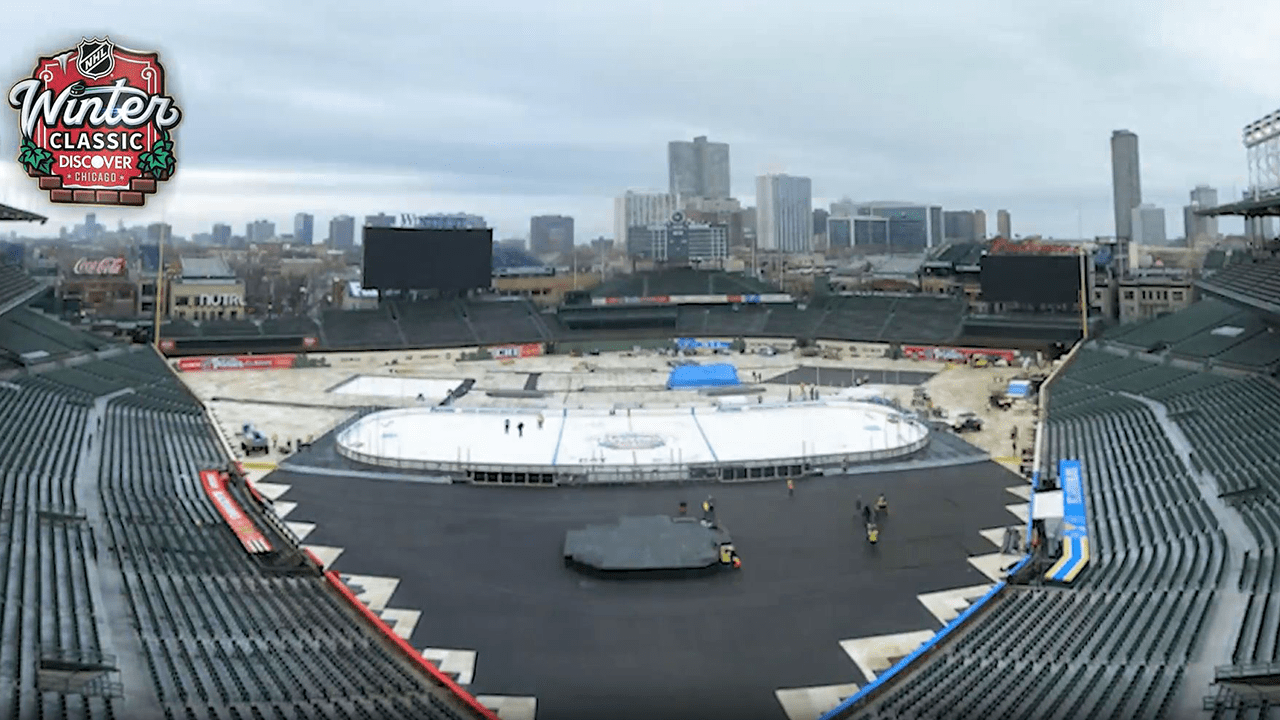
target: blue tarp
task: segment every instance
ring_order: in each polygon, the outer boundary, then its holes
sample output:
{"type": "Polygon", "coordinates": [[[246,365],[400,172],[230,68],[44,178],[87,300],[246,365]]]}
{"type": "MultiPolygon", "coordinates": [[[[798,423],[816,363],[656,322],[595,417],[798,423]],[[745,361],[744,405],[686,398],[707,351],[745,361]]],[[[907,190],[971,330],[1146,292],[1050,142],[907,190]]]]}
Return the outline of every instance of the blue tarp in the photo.
{"type": "Polygon", "coordinates": [[[1011,397],[1028,397],[1031,393],[1031,385],[1029,381],[1025,380],[1014,380],[1009,383],[1006,394],[1011,397]]]}
{"type": "Polygon", "coordinates": [[[714,365],[688,365],[675,368],[671,371],[667,384],[668,389],[686,389],[704,387],[711,387],[734,386],[741,384],[735,366],[728,364],[716,364],[714,365]]]}

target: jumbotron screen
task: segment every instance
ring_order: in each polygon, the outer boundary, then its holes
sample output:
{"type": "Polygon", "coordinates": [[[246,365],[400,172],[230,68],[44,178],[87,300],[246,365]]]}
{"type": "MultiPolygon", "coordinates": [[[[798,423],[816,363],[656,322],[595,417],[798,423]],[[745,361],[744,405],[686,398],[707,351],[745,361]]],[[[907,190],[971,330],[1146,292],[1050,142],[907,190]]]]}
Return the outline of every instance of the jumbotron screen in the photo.
{"type": "Polygon", "coordinates": [[[386,290],[465,290],[489,287],[491,283],[493,246],[492,229],[435,229],[366,227],[364,233],[363,288],[386,290]]]}
{"type": "Polygon", "coordinates": [[[989,302],[1008,303],[1019,303],[1029,305],[1072,305],[1078,303],[1081,279],[1080,258],[1074,255],[986,255],[981,258],[981,276],[982,299],[989,302]]]}

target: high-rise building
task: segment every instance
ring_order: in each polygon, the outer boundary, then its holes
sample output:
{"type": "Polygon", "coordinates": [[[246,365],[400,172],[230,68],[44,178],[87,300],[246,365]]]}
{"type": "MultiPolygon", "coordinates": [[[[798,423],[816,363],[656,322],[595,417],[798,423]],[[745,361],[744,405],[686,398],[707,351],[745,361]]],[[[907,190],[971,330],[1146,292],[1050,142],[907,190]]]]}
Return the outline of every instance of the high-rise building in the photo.
{"type": "Polygon", "coordinates": [[[1002,209],[997,211],[997,236],[1008,240],[1012,240],[1011,227],[1011,217],[1009,211],[1002,209]]]}
{"type": "MultiPolygon", "coordinates": [[[[880,201],[854,204],[855,216],[870,216],[887,219],[889,223],[885,233],[888,245],[886,249],[891,252],[916,253],[943,244],[944,214],[942,206],[905,202],[880,201]]],[[[857,243],[857,235],[855,231],[855,247],[857,243]]]]}
{"type": "Polygon", "coordinates": [[[150,223],[146,229],[146,238],[148,243],[157,243],[166,242],[172,239],[172,226],[167,223],[150,223]]]}
{"type": "Polygon", "coordinates": [[[757,247],[761,250],[788,253],[808,253],[812,251],[813,242],[812,183],[810,178],[778,174],[769,174],[757,177],[756,201],[757,205],[757,247]]]}
{"type": "Polygon", "coordinates": [[[1198,244],[1211,243],[1217,240],[1218,228],[1217,218],[1197,215],[1196,211],[1216,206],[1218,202],[1218,195],[1216,189],[1205,185],[1199,185],[1190,192],[1190,204],[1184,207],[1184,234],[1185,242],[1188,247],[1194,247],[1198,244]]]}
{"type": "Polygon", "coordinates": [[[575,244],[574,233],[574,218],[567,216],[553,215],[533,216],[530,222],[530,251],[536,255],[546,255],[572,252],[575,244]]]}
{"type": "Polygon", "coordinates": [[[847,197],[830,204],[829,217],[851,217],[857,214],[857,204],[851,199],[847,197]]]}
{"type": "Polygon", "coordinates": [[[727,226],[714,224],[692,223],[678,214],[665,223],[654,224],[644,228],[633,228],[629,236],[628,254],[633,257],[653,260],[657,262],[672,263],[705,262],[721,260],[727,256],[728,244],[727,226]]]}
{"type": "Polygon", "coordinates": [[[685,198],[697,197],[719,199],[731,197],[729,147],[726,143],[709,142],[705,136],[700,136],[691,141],[671,141],[668,147],[669,175],[669,193],[674,196],[685,198]]]}
{"type": "Polygon", "coordinates": [[[830,249],[850,248],[853,244],[853,218],[832,216],[827,218],[826,225],[827,244],[830,249]]]}
{"type": "Polygon", "coordinates": [[[943,215],[944,227],[943,236],[945,241],[970,242],[977,240],[976,220],[974,211],[945,211],[943,215]]]}
{"type": "Polygon", "coordinates": [[[465,213],[436,213],[427,215],[404,215],[401,222],[401,226],[430,229],[486,229],[488,226],[484,217],[465,213]]]}
{"type": "Polygon", "coordinates": [[[984,210],[977,209],[973,211],[973,220],[975,240],[985,240],[987,236],[987,217],[984,210]]]}
{"type": "Polygon", "coordinates": [[[354,217],[347,215],[342,215],[330,219],[328,245],[336,249],[348,249],[354,247],[354,234],[355,226],[354,217]]]}
{"type": "Polygon", "coordinates": [[[1130,239],[1133,243],[1148,246],[1166,244],[1167,240],[1164,209],[1150,204],[1143,204],[1131,211],[1131,221],[1132,235],[1130,239]]]}
{"type": "Polygon", "coordinates": [[[294,220],[293,242],[302,245],[312,245],[314,241],[314,215],[307,213],[296,213],[294,220]]]}
{"type": "Polygon", "coordinates": [[[1142,204],[1138,139],[1137,135],[1127,130],[1115,130],[1111,138],[1111,146],[1113,181],[1113,195],[1116,239],[1121,244],[1136,239],[1133,229],[1133,210],[1142,204]]]}
{"type": "Polygon", "coordinates": [[[264,242],[273,238],[276,236],[276,231],[275,224],[266,220],[257,220],[246,225],[246,241],[250,243],[260,242],[264,242]]]}
{"type": "Polygon", "coordinates": [[[614,207],[614,234],[615,242],[625,247],[630,247],[630,231],[634,228],[646,228],[651,225],[664,223],[668,221],[678,209],[673,195],[666,193],[627,190],[622,197],[615,198],[614,207]]]}
{"type": "Polygon", "coordinates": [[[828,210],[821,208],[813,208],[813,231],[815,235],[823,235],[827,233],[827,223],[830,216],[828,210]]]}

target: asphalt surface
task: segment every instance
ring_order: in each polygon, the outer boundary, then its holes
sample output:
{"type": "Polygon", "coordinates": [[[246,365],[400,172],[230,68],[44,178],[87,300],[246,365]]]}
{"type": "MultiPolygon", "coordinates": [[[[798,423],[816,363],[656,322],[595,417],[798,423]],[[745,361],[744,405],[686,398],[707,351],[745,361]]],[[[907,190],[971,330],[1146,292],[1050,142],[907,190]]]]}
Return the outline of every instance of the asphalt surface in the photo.
{"type": "Polygon", "coordinates": [[[700,486],[547,488],[444,485],[275,472],[268,480],[293,486],[282,499],[300,504],[289,518],[318,523],[306,542],[345,548],[333,568],[341,572],[401,578],[389,606],[423,611],[411,641],[414,646],[476,650],[473,694],[536,695],[539,720],[688,720],[785,720],[775,689],[866,681],[838,644],[839,640],[940,627],[916,598],[917,594],[988,582],[965,558],[995,551],[976,531],[1017,522],[1003,507],[1014,499],[1003,489],[1019,482],[1015,475],[990,462],[945,468],[802,480],[791,498],[782,483],[700,486]],[[718,519],[732,534],[744,568],[708,577],[676,580],[591,580],[562,565],[565,531],[630,515],[674,513],[682,500],[697,509],[708,493],[715,494],[718,519]],[[892,506],[877,547],[868,546],[854,503],[859,496],[870,502],[883,490],[892,506]]]}

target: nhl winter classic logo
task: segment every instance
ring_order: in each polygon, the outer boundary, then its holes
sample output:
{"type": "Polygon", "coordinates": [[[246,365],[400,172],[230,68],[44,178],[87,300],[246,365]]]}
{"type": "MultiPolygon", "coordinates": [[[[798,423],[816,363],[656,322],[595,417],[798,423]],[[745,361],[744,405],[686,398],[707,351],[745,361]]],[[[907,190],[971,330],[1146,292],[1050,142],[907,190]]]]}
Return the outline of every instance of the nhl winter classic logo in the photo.
{"type": "Polygon", "coordinates": [[[143,206],[147,195],[155,193],[161,183],[171,178],[177,167],[172,132],[183,116],[173,97],[165,93],[165,73],[157,54],[123,49],[108,38],[82,38],[75,48],[39,59],[31,76],[19,81],[9,90],[9,104],[19,112],[21,140],[18,160],[29,176],[37,179],[40,189],[49,191],[51,202],[98,205],[143,206]]]}

